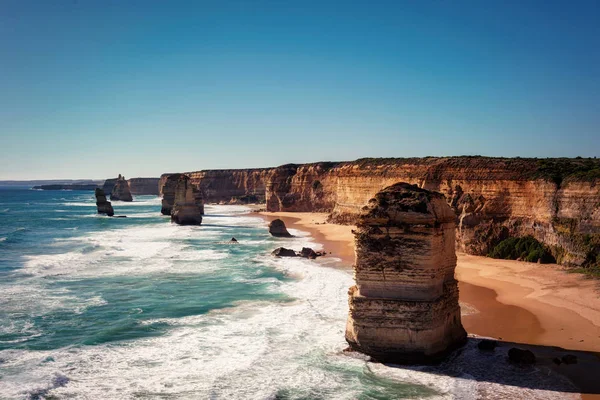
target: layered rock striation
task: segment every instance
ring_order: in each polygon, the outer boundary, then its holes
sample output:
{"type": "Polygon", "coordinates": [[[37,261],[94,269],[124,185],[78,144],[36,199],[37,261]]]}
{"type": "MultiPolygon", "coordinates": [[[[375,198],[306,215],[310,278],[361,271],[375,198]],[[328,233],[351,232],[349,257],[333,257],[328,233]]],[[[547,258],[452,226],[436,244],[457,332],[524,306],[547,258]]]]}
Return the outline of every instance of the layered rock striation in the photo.
{"type": "Polygon", "coordinates": [[[171,221],[181,225],[200,225],[202,222],[202,216],[204,213],[204,206],[201,192],[191,181],[186,175],[181,174],[178,179],[175,191],[174,202],[171,213],[171,221]]]}
{"type": "Polygon", "coordinates": [[[382,362],[415,363],[426,363],[438,360],[466,341],[466,333],[461,324],[457,282],[453,276],[456,265],[454,214],[442,194],[431,192],[403,182],[381,190],[361,212],[355,235],[355,249],[356,255],[355,274],[356,285],[349,290],[349,316],[346,329],[346,338],[352,349],[365,353],[382,362]]]}
{"type": "Polygon", "coordinates": [[[129,186],[128,182],[125,177],[119,174],[111,193],[110,198],[114,201],[119,201],[132,202],[133,200],[131,192],[129,186]]]}
{"type": "Polygon", "coordinates": [[[114,211],[111,202],[107,201],[107,199],[104,190],[100,188],[95,188],[95,194],[97,209],[97,214],[105,214],[109,216],[114,216],[114,211]]]}

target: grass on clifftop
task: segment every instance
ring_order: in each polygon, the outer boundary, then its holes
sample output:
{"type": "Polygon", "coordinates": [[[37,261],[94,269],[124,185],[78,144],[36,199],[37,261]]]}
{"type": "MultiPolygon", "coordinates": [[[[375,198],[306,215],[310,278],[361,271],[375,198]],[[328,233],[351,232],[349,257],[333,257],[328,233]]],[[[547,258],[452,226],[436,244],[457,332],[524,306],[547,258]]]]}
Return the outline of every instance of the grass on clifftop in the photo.
{"type": "Polygon", "coordinates": [[[489,254],[490,257],[498,259],[515,260],[519,259],[520,260],[530,262],[537,262],[539,259],[541,263],[552,263],[557,262],[548,249],[541,243],[531,236],[527,236],[518,238],[514,237],[510,238],[504,240],[494,247],[489,254]]]}
{"type": "Polygon", "coordinates": [[[569,158],[547,159],[539,159],[537,162],[537,170],[533,177],[540,177],[547,178],[558,184],[562,183],[563,180],[567,178],[580,181],[589,181],[600,178],[600,160],[590,158],[584,159],[579,157],[574,159],[569,158]]]}

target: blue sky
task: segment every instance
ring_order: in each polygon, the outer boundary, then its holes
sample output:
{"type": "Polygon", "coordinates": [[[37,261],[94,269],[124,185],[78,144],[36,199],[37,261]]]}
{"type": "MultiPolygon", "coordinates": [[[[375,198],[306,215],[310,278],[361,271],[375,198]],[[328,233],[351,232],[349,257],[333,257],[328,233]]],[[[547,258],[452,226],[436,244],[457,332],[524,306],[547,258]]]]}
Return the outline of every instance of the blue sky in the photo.
{"type": "Polygon", "coordinates": [[[103,178],[121,173],[129,177],[202,169],[257,167],[324,160],[350,160],[362,157],[392,157],[472,154],[525,157],[598,156],[600,141],[600,1],[469,1],[451,0],[335,2],[319,1],[59,1],[1,1],[0,5],[0,179],[103,178]]]}

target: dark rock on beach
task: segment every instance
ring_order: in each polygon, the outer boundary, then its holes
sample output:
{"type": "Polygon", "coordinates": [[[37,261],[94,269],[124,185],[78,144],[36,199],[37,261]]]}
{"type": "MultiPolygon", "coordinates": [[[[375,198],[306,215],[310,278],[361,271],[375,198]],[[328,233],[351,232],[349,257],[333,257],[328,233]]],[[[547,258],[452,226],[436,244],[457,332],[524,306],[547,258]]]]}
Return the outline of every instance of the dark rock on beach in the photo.
{"type": "Polygon", "coordinates": [[[280,219],[276,219],[272,221],[271,221],[269,225],[269,232],[272,236],[279,237],[292,237],[292,236],[287,230],[284,222],[280,219]]]}
{"type": "Polygon", "coordinates": [[[305,247],[303,247],[300,253],[300,256],[303,257],[311,259],[315,259],[322,254],[320,253],[318,253],[313,250],[313,249],[305,247]]]}
{"type": "Polygon", "coordinates": [[[536,358],[534,354],[530,350],[526,350],[517,348],[511,348],[508,353],[508,357],[510,362],[515,364],[526,365],[531,365],[536,363],[536,358]]]}
{"type": "Polygon", "coordinates": [[[478,342],[478,349],[484,351],[494,351],[497,346],[498,346],[498,342],[494,340],[486,339],[484,339],[478,342]]]}
{"type": "Polygon", "coordinates": [[[562,364],[563,363],[568,365],[571,364],[577,364],[578,361],[577,356],[570,354],[568,354],[561,357],[562,364]]]}

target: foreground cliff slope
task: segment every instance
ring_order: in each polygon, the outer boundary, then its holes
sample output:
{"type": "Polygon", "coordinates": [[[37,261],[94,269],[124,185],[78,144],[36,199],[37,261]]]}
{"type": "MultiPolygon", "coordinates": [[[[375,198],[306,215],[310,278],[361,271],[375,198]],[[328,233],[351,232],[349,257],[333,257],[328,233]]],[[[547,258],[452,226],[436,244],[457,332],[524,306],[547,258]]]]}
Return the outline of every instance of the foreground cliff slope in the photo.
{"type": "Polygon", "coordinates": [[[442,157],[375,159],[362,159],[350,162],[325,162],[299,165],[295,164],[263,169],[203,171],[186,173],[200,189],[207,203],[235,202],[239,199],[254,196],[259,200],[264,199],[268,211],[280,211],[331,212],[330,221],[338,223],[355,223],[363,205],[381,189],[399,182],[406,182],[444,194],[456,217],[457,249],[471,254],[486,255],[503,239],[530,235],[549,247],[558,262],[567,265],[597,265],[600,261],[600,159],[536,159],[476,157],[442,157]]]}
{"type": "Polygon", "coordinates": [[[437,360],[466,341],[466,333],[461,324],[457,282],[453,276],[456,265],[455,242],[455,215],[441,194],[421,189],[415,185],[399,183],[380,191],[361,212],[355,233],[355,275],[356,285],[349,290],[349,314],[346,332],[346,339],[352,348],[369,355],[382,362],[425,363],[437,360]]]}

